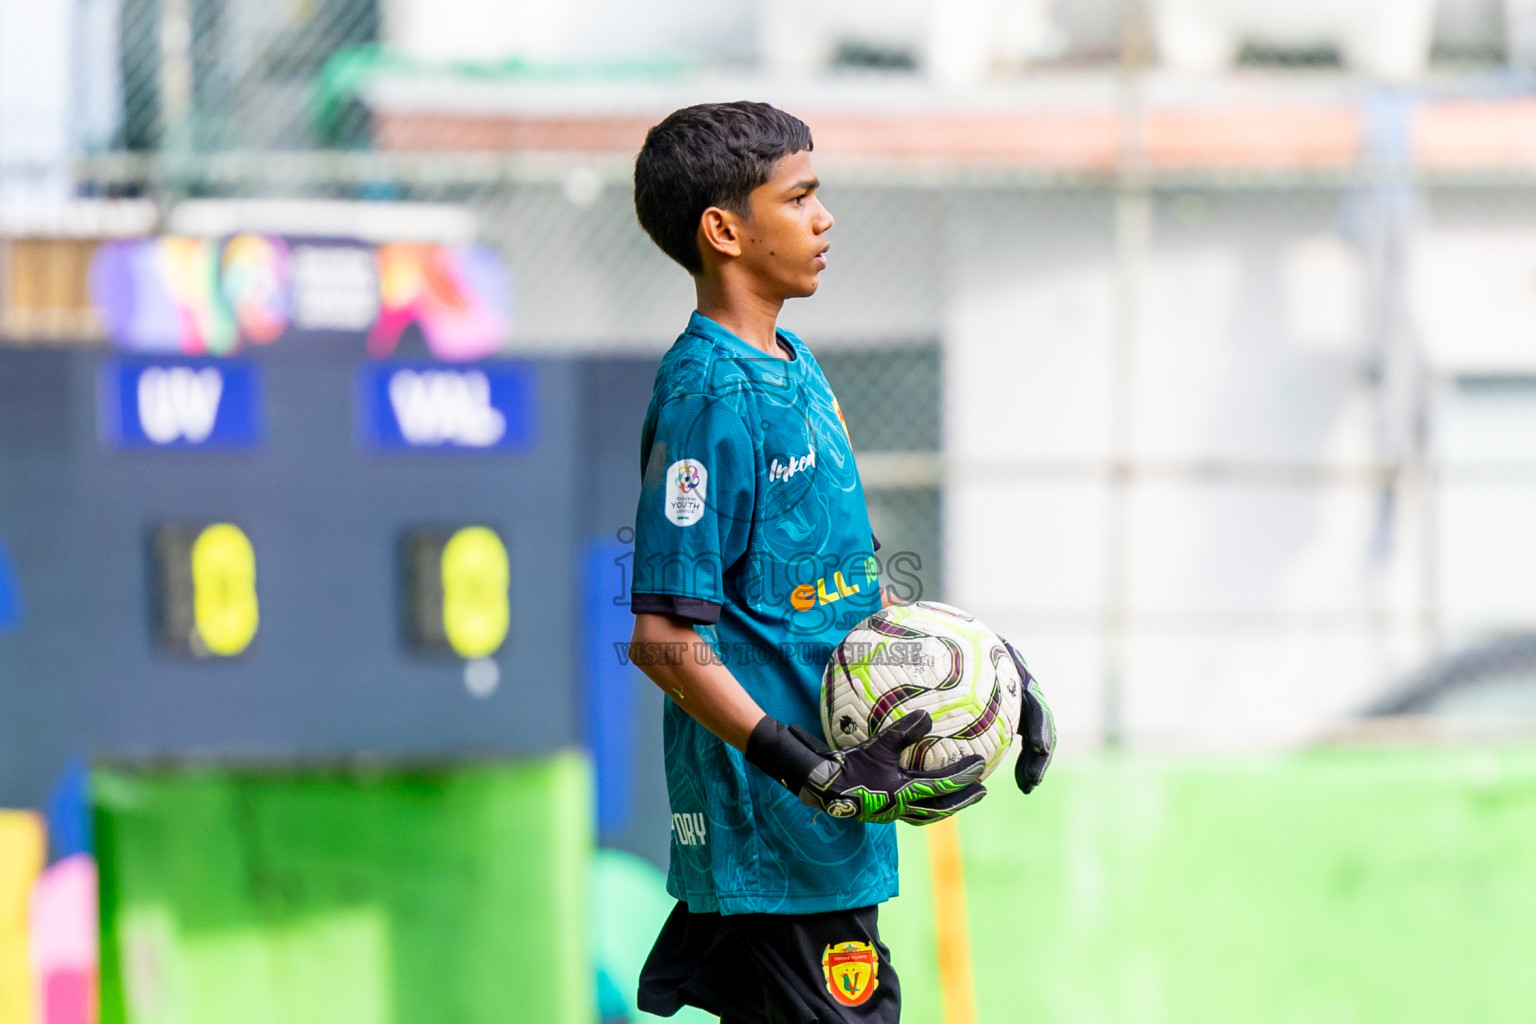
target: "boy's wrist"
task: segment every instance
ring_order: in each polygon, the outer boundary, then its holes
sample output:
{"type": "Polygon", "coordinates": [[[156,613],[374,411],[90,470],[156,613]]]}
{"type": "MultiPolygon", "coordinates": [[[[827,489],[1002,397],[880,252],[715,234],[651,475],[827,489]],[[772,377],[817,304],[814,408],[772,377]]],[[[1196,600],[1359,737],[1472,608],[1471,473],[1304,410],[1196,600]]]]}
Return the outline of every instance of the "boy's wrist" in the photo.
{"type": "Polygon", "coordinates": [[[796,737],[789,728],[766,713],[750,733],[744,751],[746,760],[777,780],[793,793],[799,796],[813,772],[826,758],[796,737]]]}

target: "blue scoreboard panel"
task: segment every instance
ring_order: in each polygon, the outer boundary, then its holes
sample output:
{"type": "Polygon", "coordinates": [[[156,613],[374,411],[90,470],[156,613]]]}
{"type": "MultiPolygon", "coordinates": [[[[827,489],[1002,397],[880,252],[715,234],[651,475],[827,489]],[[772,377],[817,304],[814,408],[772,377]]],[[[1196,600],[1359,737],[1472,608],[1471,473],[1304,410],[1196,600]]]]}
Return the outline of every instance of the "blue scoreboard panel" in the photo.
{"type": "MultiPolygon", "coordinates": [[[[160,358],[87,349],[0,349],[0,805],[36,805],[60,766],[73,754],[283,758],[515,756],[577,746],[592,738],[583,689],[618,692],[633,683],[597,659],[611,638],[588,637],[596,621],[618,630],[628,621],[623,566],[607,555],[594,571],[587,553],[631,524],[639,486],[636,447],[656,361],[502,360],[441,364],[412,353],[374,360],[350,344],[250,347],[238,358],[160,358]],[[599,621],[589,611],[598,605],[615,611],[599,621]]],[[[637,733],[614,747],[654,761],[660,749],[659,700],[640,704],[637,733]]],[[[634,797],[666,821],[658,768],[655,787],[634,797]]],[[[613,821],[642,821],[628,806],[613,821]]],[[[628,764],[612,769],[617,779],[636,775],[628,764]]]]}

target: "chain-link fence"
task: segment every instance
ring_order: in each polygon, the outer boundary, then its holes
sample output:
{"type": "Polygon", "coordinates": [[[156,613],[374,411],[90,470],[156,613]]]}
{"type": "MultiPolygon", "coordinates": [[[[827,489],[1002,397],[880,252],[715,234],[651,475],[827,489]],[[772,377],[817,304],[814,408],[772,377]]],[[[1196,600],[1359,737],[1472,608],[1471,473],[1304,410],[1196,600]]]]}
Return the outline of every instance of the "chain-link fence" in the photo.
{"type": "Polygon", "coordinates": [[[367,147],[407,124],[428,148],[464,148],[424,142],[420,112],[505,81],[558,89],[571,84],[696,82],[701,75],[740,75],[759,70],[845,77],[944,75],[954,61],[935,51],[935,36],[959,39],[976,81],[1116,67],[1147,39],[1173,68],[1250,72],[1431,71],[1437,75],[1479,75],[1507,67],[1528,73],[1536,64],[1536,5],[1527,0],[1349,0],[1327,11],[1291,15],[1232,0],[1198,3],[1169,0],[1001,0],[929,19],[924,0],[899,0],[882,8],[862,0],[832,0],[813,23],[782,32],[795,13],[777,0],[662,0],[641,5],[615,0],[575,0],[566,4],[509,3],[494,11],[466,0],[431,5],[422,0],[82,0],[43,11],[14,0],[7,5],[7,63],[16,69],[15,90],[32,83],[32,94],[7,114],[8,160],[34,163],[70,153],[124,150],[191,153],[367,147]]]}
{"type": "MultiPolygon", "coordinates": [[[[1440,105],[1343,77],[1349,41],[1241,47],[1236,67],[1283,74],[1219,89],[1121,79],[1121,15],[1110,3],[1054,11],[1067,43],[1036,63],[1039,91],[976,93],[972,106],[1060,107],[1060,141],[1038,121],[992,122],[913,155],[901,146],[975,114],[949,107],[916,129],[910,79],[837,77],[842,102],[872,125],[862,137],[810,99],[826,203],[838,220],[822,294],[786,308],[784,322],[810,341],[839,394],[857,450],[883,555],[911,554],[925,594],[959,602],[1029,647],[1073,738],[1216,743],[1303,736],[1369,702],[1440,651],[1536,627],[1536,556],[1523,539],[1536,504],[1536,425],[1528,328],[1536,321],[1536,185],[1520,135],[1528,109],[1463,110],[1472,72],[1526,62],[1528,4],[1490,2],[1439,5],[1428,57],[1446,85],[1440,105]],[[1163,110],[1224,103],[1237,112],[1196,132],[1163,110]],[[1018,142],[1025,158],[965,158],[1018,142]]],[[[398,42],[414,6],[354,0],[263,5],[234,0],[94,0],[78,9],[106,78],[81,77],[82,136],[63,164],[5,154],[5,183],[53,181],[58,208],[13,203],[0,212],[0,331],[10,343],[103,341],[86,282],[101,239],[148,234],[344,234],[368,221],[378,241],[409,228],[427,241],[489,243],[506,263],[516,302],[506,353],[661,353],[693,301],[687,280],[636,226],[627,179],[636,134],[672,105],[723,87],[698,85],[698,60],[437,63],[398,42]]],[[[834,63],[907,67],[888,52],[842,48],[834,63]]]]}

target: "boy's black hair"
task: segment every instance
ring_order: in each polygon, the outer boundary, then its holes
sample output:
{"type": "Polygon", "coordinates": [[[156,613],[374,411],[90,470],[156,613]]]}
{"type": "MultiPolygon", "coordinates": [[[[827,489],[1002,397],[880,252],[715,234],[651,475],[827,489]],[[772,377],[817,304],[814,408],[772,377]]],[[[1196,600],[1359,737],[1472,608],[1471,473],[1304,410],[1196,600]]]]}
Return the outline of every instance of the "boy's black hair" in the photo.
{"type": "Polygon", "coordinates": [[[634,176],[636,214],[641,225],[660,249],[695,276],[704,270],[697,236],[703,211],[714,205],[746,216],[751,192],[771,179],[774,164],[786,155],[814,148],[809,127],[796,117],[765,103],[742,101],[691,106],[675,111],[649,130],[636,162],[634,176]]]}

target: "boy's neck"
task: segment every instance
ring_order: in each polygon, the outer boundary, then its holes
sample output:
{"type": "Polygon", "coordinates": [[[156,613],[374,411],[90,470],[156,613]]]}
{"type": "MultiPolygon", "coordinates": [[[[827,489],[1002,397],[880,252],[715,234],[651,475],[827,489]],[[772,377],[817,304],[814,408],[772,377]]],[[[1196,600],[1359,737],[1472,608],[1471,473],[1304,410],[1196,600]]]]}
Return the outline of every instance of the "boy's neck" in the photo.
{"type": "Polygon", "coordinates": [[[782,300],[767,298],[746,288],[729,286],[720,277],[706,273],[695,278],[698,312],[731,332],[749,344],[778,359],[786,359],[787,355],[776,337],[776,319],[782,307],[782,300]]]}

